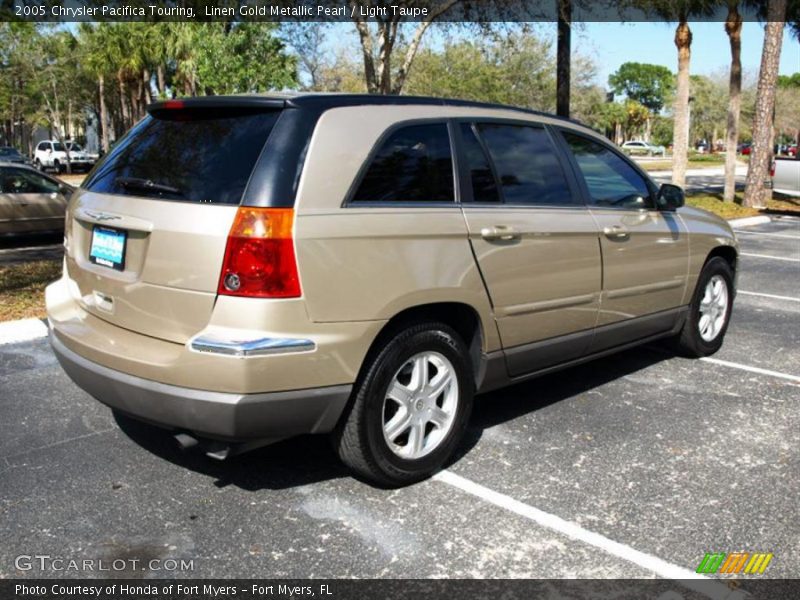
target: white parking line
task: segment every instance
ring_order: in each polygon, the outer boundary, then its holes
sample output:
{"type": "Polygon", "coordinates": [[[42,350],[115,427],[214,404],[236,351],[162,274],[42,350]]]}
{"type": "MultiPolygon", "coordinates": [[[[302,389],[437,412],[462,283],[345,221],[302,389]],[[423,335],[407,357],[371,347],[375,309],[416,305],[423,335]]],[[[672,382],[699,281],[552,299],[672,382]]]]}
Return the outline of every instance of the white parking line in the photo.
{"type": "Polygon", "coordinates": [[[447,470],[435,474],[434,480],[444,483],[499,507],[528,519],[543,527],[592,546],[619,558],[637,565],[667,579],[681,580],[681,585],[712,598],[729,598],[731,591],[724,583],[706,578],[702,575],[631,547],[586,529],[574,523],[521,502],[507,495],[497,492],[447,470]]]}
{"type": "Polygon", "coordinates": [[[703,357],[699,359],[706,362],[759,374],[766,375],[791,381],[796,383],[800,383],[800,376],[793,375],[756,367],[745,365],[738,363],[723,360],[710,357],[703,357]]]}
{"type": "Polygon", "coordinates": [[[764,232],[744,230],[738,229],[734,229],[734,231],[737,235],[741,234],[754,235],[759,235],[779,238],[792,239],[800,242],[800,236],[789,235],[785,234],[764,232]]]}
{"type": "Polygon", "coordinates": [[[749,296],[762,297],[779,300],[795,302],[800,302],[800,298],[785,296],[769,294],[751,292],[747,291],[737,290],[736,294],[747,295],[749,296]]]}
{"type": "Polygon", "coordinates": [[[800,262],[800,259],[796,258],[781,257],[769,255],[756,254],[750,253],[741,253],[741,256],[744,256],[760,258],[777,260],[781,261],[796,262],[800,262]]]}
{"type": "Polygon", "coordinates": [[[35,251],[40,250],[55,249],[64,245],[61,243],[55,243],[55,244],[36,246],[14,248],[0,249],[0,255],[12,253],[16,253],[28,251],[35,251]]]}
{"type": "Polygon", "coordinates": [[[0,345],[23,342],[48,336],[48,327],[39,319],[31,318],[27,319],[9,321],[0,323],[0,345]]]}

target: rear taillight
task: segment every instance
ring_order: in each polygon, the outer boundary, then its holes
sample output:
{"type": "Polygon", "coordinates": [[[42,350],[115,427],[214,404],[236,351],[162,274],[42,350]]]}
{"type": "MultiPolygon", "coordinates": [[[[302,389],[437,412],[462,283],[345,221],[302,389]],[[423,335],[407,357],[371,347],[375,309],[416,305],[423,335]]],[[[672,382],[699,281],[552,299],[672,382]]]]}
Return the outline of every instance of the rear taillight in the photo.
{"type": "Polygon", "coordinates": [[[292,235],[293,221],[293,209],[240,207],[229,234],[218,289],[220,295],[272,298],[286,298],[299,297],[301,293],[292,235]]]}
{"type": "Polygon", "coordinates": [[[774,159],[771,163],[770,168],[770,177],[774,177],[776,168],[776,162],[774,159]]]}

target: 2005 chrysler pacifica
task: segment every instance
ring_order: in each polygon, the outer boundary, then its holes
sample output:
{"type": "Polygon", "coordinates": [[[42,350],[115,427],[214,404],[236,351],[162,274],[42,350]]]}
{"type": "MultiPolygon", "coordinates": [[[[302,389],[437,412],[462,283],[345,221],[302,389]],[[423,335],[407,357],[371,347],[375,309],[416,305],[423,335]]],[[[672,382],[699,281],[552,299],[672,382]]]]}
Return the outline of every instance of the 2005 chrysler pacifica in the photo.
{"type": "Polygon", "coordinates": [[[120,413],[161,426],[218,458],[274,440],[305,433],[331,433],[341,459],[361,476],[384,485],[403,485],[431,475],[452,454],[466,428],[474,395],[658,338],[671,338],[684,355],[701,356],[716,352],[725,334],[734,298],[737,248],[730,226],[711,214],[683,206],[683,191],[671,185],[658,186],[605,138],[575,122],[508,107],[427,98],[311,95],[269,95],[176,100],[156,103],[95,169],[68,204],[63,277],[46,289],[52,345],[64,369],[79,386],[120,413]]]}

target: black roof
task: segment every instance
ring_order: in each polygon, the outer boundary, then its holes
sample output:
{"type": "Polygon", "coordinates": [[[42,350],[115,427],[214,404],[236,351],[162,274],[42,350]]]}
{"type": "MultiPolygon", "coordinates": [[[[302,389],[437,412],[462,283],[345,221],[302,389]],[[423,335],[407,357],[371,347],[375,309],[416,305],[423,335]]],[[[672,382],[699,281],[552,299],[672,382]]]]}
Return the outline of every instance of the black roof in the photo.
{"type": "Polygon", "coordinates": [[[587,127],[579,121],[544,112],[507,105],[467,100],[417,96],[366,94],[314,93],[275,93],[240,95],[192,97],[157,102],[149,105],[146,109],[150,112],[183,106],[187,108],[216,107],[240,107],[307,108],[321,112],[329,109],[348,106],[381,105],[403,106],[416,105],[451,106],[510,110],[532,115],[543,116],[587,127]]]}

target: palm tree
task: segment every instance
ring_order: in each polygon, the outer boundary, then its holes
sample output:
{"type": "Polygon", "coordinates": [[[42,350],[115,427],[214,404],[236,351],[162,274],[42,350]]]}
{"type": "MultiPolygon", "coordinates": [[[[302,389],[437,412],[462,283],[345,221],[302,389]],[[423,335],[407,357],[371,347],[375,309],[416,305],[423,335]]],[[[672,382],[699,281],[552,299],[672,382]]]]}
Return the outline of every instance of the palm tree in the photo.
{"type": "Polygon", "coordinates": [[[767,18],[757,92],[755,113],[753,124],[753,144],[745,188],[744,205],[752,207],[765,207],[769,196],[769,191],[765,184],[772,152],[772,120],[776,94],[776,87],[784,29],[787,11],[787,0],[768,0],[767,9],[767,18]]]}
{"type": "Polygon", "coordinates": [[[97,80],[101,139],[101,146],[104,152],[108,152],[110,145],[110,123],[106,101],[106,91],[105,87],[106,75],[114,71],[110,54],[108,53],[111,25],[105,22],[95,25],[84,23],[80,24],[78,40],[82,47],[83,62],[86,68],[97,80]]]}
{"type": "Polygon", "coordinates": [[[690,67],[692,35],[688,22],[690,17],[707,15],[712,12],[719,0],[635,0],[634,5],[648,12],[654,13],[666,21],[678,21],[674,39],[678,53],[678,69],[675,99],[673,108],[674,120],[673,145],[672,184],[685,186],[685,174],[688,160],[689,136],[690,67]]]}
{"type": "Polygon", "coordinates": [[[741,43],[742,17],[738,10],[738,0],[728,0],[728,13],[725,24],[725,30],[729,38],[731,50],[731,64],[729,82],[729,102],[727,120],[725,171],[724,194],[723,198],[725,202],[733,202],[735,195],[735,173],[737,162],[737,153],[741,104],[742,67],[741,62],[741,43]]]}

